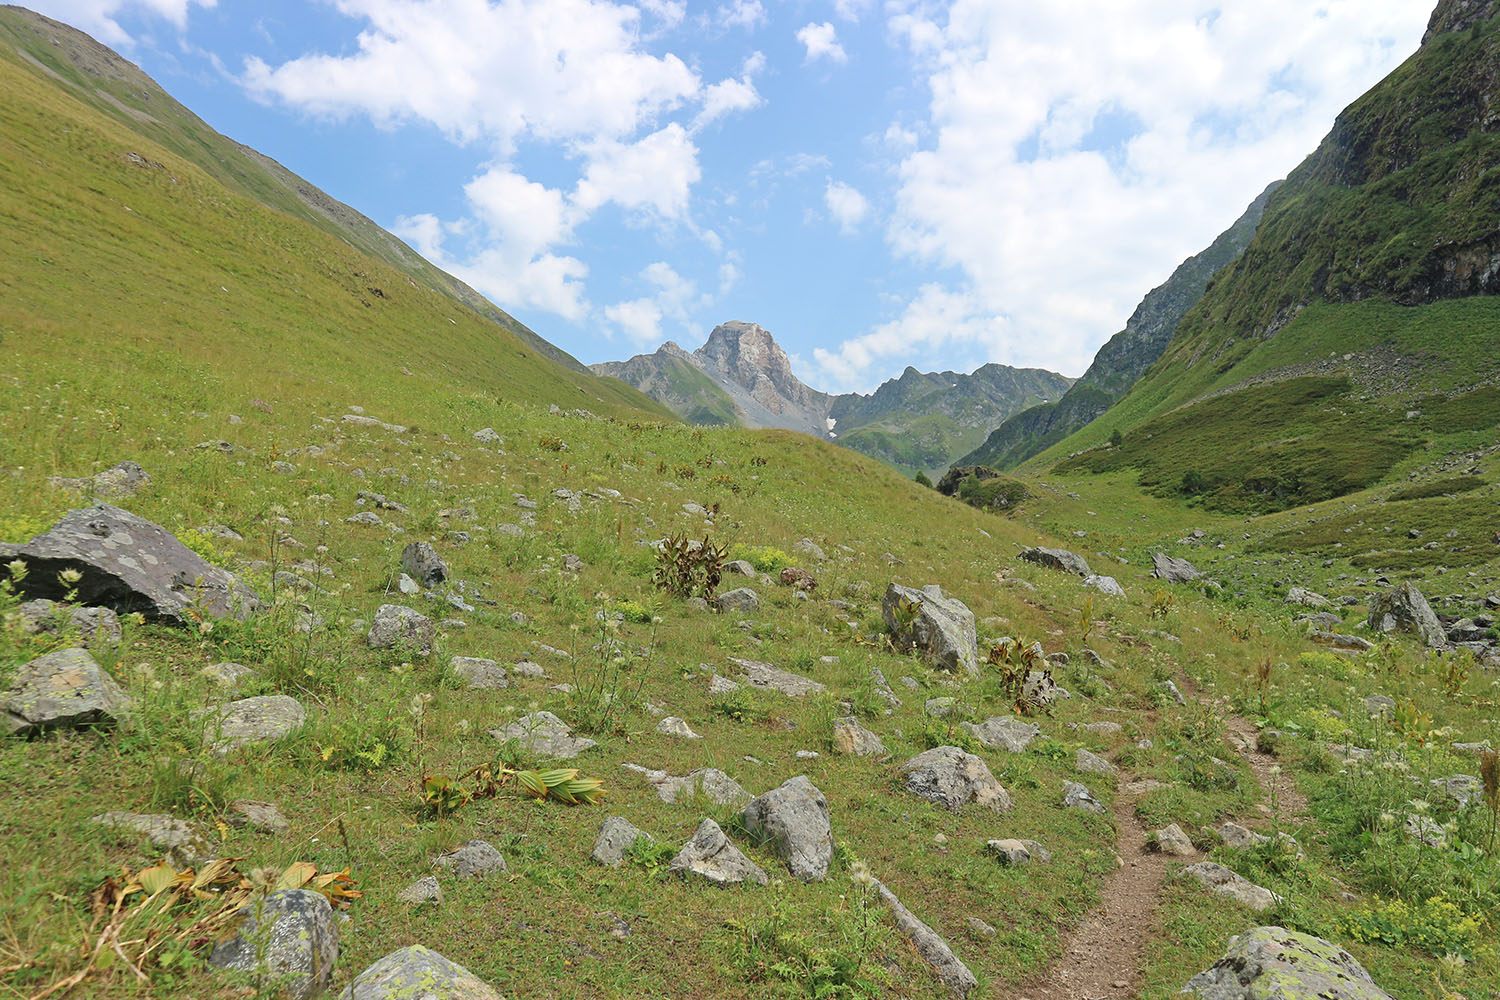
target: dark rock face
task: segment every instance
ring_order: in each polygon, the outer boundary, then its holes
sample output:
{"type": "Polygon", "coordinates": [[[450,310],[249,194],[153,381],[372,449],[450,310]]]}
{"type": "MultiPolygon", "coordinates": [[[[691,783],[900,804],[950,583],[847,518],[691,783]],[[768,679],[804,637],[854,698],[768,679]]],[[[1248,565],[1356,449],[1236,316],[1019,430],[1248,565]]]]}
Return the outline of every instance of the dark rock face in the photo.
{"type": "Polygon", "coordinates": [[[827,799],[806,776],[797,776],[751,801],[742,812],[745,829],[771,841],[778,855],[786,861],[793,876],[803,881],[822,881],[826,876],[834,853],[827,799]]]}
{"type": "Polygon", "coordinates": [[[425,588],[438,587],[448,579],[448,571],[444,562],[432,545],[426,542],[414,542],[407,545],[403,551],[401,563],[403,571],[425,588]]]}
{"type": "Polygon", "coordinates": [[[260,599],[235,574],[206,562],[160,526],[121,509],[103,504],[71,511],[47,532],[22,545],[0,545],[0,562],[23,560],[29,571],[21,589],[30,598],[61,599],[67,590],[57,577],[67,569],[83,574],[76,585],[79,603],[107,607],[121,613],[138,612],[150,620],[183,626],[194,621],[190,608],[212,617],[246,617],[260,607],[260,599]]]}
{"type": "Polygon", "coordinates": [[[1429,647],[1442,649],[1448,642],[1441,624],[1423,595],[1415,586],[1408,582],[1387,593],[1378,595],[1372,599],[1367,623],[1372,630],[1381,633],[1399,631],[1413,634],[1429,647]]]}
{"type": "Polygon", "coordinates": [[[981,479],[990,479],[1001,475],[998,470],[986,466],[971,465],[967,466],[952,466],[937,483],[936,488],[939,493],[946,496],[955,496],[962,484],[970,478],[976,476],[981,479]]]}
{"type": "Polygon", "coordinates": [[[1464,31],[1500,13],[1500,0],[1440,0],[1431,17],[1422,41],[1424,47],[1436,36],[1443,33],[1464,31]]]}
{"type": "Polygon", "coordinates": [[[1171,557],[1161,552],[1157,552],[1152,555],[1153,563],[1153,576],[1169,583],[1190,583],[1200,578],[1201,574],[1188,560],[1171,557]]]}
{"type": "Polygon", "coordinates": [[[1052,569],[1086,578],[1094,575],[1087,561],[1081,556],[1068,550],[1036,547],[1023,551],[1020,555],[1021,559],[1052,569]]]}

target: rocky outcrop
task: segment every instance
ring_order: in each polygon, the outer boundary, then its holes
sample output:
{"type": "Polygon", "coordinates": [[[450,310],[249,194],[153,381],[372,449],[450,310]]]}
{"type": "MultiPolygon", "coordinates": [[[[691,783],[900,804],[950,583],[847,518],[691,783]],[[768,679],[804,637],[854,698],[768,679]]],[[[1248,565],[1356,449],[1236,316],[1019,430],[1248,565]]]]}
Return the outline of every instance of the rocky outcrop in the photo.
{"type": "Polygon", "coordinates": [[[769,882],[765,872],[733,845],[715,821],[705,818],[692,837],[669,863],[668,868],[684,875],[695,874],[716,885],[721,886],[748,881],[763,885],[769,882]]]}
{"type": "Polygon", "coordinates": [[[1444,33],[1466,31],[1477,24],[1495,17],[1500,11],[1500,0],[1440,0],[1432,14],[1422,40],[1424,47],[1436,36],[1444,33]]]}
{"type": "Polygon", "coordinates": [[[1230,939],[1225,955],[1211,967],[1190,979],[1182,991],[1204,1000],[1260,1000],[1274,997],[1280,1000],[1392,1000],[1391,996],[1379,988],[1358,961],[1347,951],[1322,938],[1276,926],[1256,927],[1230,939]]]}
{"type": "Polygon", "coordinates": [[[1152,556],[1153,564],[1153,576],[1169,583],[1189,583],[1199,579],[1202,575],[1188,560],[1172,557],[1162,552],[1154,552],[1152,556]]]}
{"type": "Polygon", "coordinates": [[[897,646],[916,648],[927,662],[940,669],[975,676],[979,673],[975,619],[968,607],[955,598],[945,597],[938,585],[930,585],[918,590],[891,583],[882,600],[883,618],[897,646]]]}
{"type": "Polygon", "coordinates": [[[964,998],[978,985],[976,977],[952,950],[946,941],[927,924],[910,911],[887,886],[877,880],[875,884],[879,895],[890,911],[899,930],[912,944],[919,954],[935,971],[939,978],[955,998],[964,998]]]}
{"type": "Polygon", "coordinates": [[[21,560],[28,568],[20,591],[30,598],[62,599],[69,589],[75,590],[78,603],[110,608],[120,613],[139,612],[150,620],[177,625],[196,624],[197,615],[244,618],[259,608],[260,600],[235,574],[205,561],[164,528],[120,508],[103,504],[71,511],[46,532],[21,545],[0,545],[0,564],[21,560]],[[59,574],[70,569],[82,575],[72,587],[59,581],[59,574]]]}
{"type": "Polygon", "coordinates": [[[907,790],[954,813],[970,802],[998,813],[1008,812],[1013,806],[1011,797],[980,758],[953,746],[939,746],[911,758],[901,769],[907,790]]]}
{"type": "Polygon", "coordinates": [[[1043,547],[1036,547],[1021,551],[1019,559],[1055,570],[1087,578],[1095,575],[1086,560],[1082,557],[1068,550],[1043,547]]]}

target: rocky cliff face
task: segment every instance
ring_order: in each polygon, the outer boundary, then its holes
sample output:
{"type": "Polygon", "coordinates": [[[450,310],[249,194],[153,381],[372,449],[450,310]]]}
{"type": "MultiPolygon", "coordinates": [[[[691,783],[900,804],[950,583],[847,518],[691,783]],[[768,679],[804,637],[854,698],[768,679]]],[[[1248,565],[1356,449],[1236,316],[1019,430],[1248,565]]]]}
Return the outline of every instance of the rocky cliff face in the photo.
{"type": "Polygon", "coordinates": [[[1182,263],[1165,283],[1148,293],[1127,322],[1126,327],[1103,346],[1084,375],[1055,403],[1037,406],[1012,416],[991,433],[984,444],[958,461],[961,465],[981,464],[1010,469],[1091,422],[1119,400],[1163,353],[1183,316],[1202,298],[1212,277],[1242,254],[1254,235],[1270,197],[1280,182],[1270,185],[1209,248],[1182,263]]]}
{"type": "Polygon", "coordinates": [[[1423,38],[1424,46],[1434,37],[1442,33],[1470,30],[1473,26],[1494,17],[1500,10],[1500,0],[1442,0],[1435,9],[1423,38]]]}
{"type": "Polygon", "coordinates": [[[729,322],[715,327],[705,344],[691,355],[694,361],[734,402],[745,415],[750,426],[781,427],[826,438],[832,397],[808,387],[793,374],[789,358],[767,330],[754,323],[729,322]]]}

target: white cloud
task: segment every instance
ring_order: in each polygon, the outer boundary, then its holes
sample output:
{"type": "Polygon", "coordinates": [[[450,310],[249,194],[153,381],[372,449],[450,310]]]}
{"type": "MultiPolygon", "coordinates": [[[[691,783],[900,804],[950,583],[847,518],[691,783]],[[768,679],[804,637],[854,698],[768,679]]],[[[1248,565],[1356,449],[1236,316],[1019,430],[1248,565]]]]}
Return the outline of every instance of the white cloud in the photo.
{"type": "Polygon", "coordinates": [[[721,5],[717,12],[717,22],[723,28],[742,28],[750,30],[765,22],[767,17],[764,7],[758,0],[731,0],[731,2],[721,5]]]}
{"type": "Polygon", "coordinates": [[[695,131],[729,114],[751,110],[762,105],[764,101],[748,74],[740,79],[729,78],[705,88],[702,109],[692,122],[695,131]]]}
{"type": "Polygon", "coordinates": [[[825,189],[824,198],[828,211],[843,233],[847,234],[854,233],[870,211],[869,202],[861,192],[846,183],[829,179],[825,189]]]}
{"type": "Polygon", "coordinates": [[[833,6],[836,14],[840,19],[852,22],[858,22],[863,14],[873,8],[875,0],[834,0],[833,6]]]}
{"type": "MultiPolygon", "coordinates": [[[[1101,343],[1120,328],[1141,296],[1229,225],[1269,181],[1284,175],[1317,145],[1339,110],[1377,82],[1418,45],[1428,7],[1403,0],[1325,0],[1313,11],[1301,0],[1224,5],[1220,0],[1124,0],[1106,5],[1084,0],[1032,4],[1002,0],[957,0],[944,15],[922,5],[892,12],[888,28],[927,69],[929,143],[904,154],[888,237],[895,251],[936,267],[955,268],[961,277],[947,289],[924,288],[897,320],[818,356],[819,365],[849,381],[879,379],[862,368],[895,352],[915,358],[958,335],[984,345],[989,359],[1014,363],[1041,363],[1077,375],[1101,343]]],[[[890,144],[909,142],[910,130],[892,125],[890,144]]]]}
{"type": "Polygon", "coordinates": [[[611,201],[629,209],[649,209],[663,219],[674,220],[683,218],[687,209],[691,187],[701,176],[696,147],[681,124],[674,123],[634,143],[601,140],[587,147],[589,165],[572,199],[576,209],[586,214],[611,201]]]}
{"type": "Polygon", "coordinates": [[[710,300],[708,296],[699,297],[695,283],[681,276],[666,262],[658,261],[643,269],[639,278],[654,289],[649,295],[604,307],[605,317],[623,331],[627,337],[639,346],[657,345],[663,340],[662,324],[663,318],[670,318],[686,328],[691,322],[691,309],[710,300]]]}
{"type": "Polygon", "coordinates": [[[810,23],[797,30],[796,37],[806,50],[805,61],[810,63],[820,58],[826,58],[837,63],[847,62],[847,54],[837,39],[835,26],[830,21],[820,23],[810,23]]]}
{"type": "Polygon", "coordinates": [[[115,19],[123,13],[145,13],[165,19],[180,30],[186,27],[190,7],[195,5],[205,8],[215,7],[218,0],[29,0],[25,5],[36,12],[79,28],[106,45],[130,47],[134,41],[115,19]]]}

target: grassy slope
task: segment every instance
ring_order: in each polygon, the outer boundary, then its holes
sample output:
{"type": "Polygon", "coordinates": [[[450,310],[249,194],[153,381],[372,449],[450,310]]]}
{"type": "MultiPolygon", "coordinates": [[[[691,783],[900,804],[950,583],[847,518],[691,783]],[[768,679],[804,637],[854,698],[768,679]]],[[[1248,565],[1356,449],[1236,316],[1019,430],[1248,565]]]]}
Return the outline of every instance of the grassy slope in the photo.
{"type": "MultiPolygon", "coordinates": [[[[1089,457],[1075,464],[1097,469],[1134,465],[1148,485],[1165,489],[1190,468],[1207,476],[1210,502],[1246,512],[1320,499],[1391,476],[1419,444],[1448,447],[1450,434],[1476,429],[1433,418],[1408,423],[1406,411],[1433,407],[1435,394],[1455,395],[1485,387],[1500,371],[1493,347],[1500,334],[1500,308],[1488,297],[1428,302],[1457,292],[1444,285],[1445,259],[1477,251],[1497,238],[1500,136],[1467,128],[1494,101],[1484,82],[1493,77],[1500,23],[1492,21],[1467,32],[1439,36],[1343,114],[1329,139],[1276,191],[1250,249],[1217,277],[1206,296],[1184,319],[1167,351],[1124,400],[1083,430],[1054,445],[1031,462],[1030,468],[1046,468],[1074,452],[1103,444],[1116,429],[1127,433],[1124,453],[1089,457]],[[1216,421],[1227,413],[1263,411],[1278,407],[1280,421],[1301,427],[1300,448],[1276,449],[1255,464],[1230,455],[1229,442],[1266,439],[1240,420],[1216,421]],[[1222,401],[1203,401],[1254,380],[1308,376],[1351,377],[1353,384],[1335,398],[1301,389],[1252,387],[1222,401]],[[1246,479],[1268,477],[1280,485],[1269,493],[1248,489],[1246,479]],[[1360,443],[1376,427],[1389,446],[1365,450],[1360,443]]],[[[1471,398],[1468,408],[1482,411],[1483,395],[1471,398]]]]}
{"type": "MultiPolygon", "coordinates": [[[[1158,598],[1137,553],[1185,527],[1181,510],[1120,485],[1078,502],[1052,488],[1030,511],[1042,530],[947,501],[850,452],[797,435],[632,422],[635,393],[561,370],[334,240],[247,201],[7,64],[0,63],[0,334],[0,538],[26,538],[76,501],[44,482],[135,458],[155,480],[126,506],[183,534],[206,522],[234,526],[246,541],[196,545],[227,563],[313,561],[333,574],[300,571],[324,589],[289,594],[255,623],[190,633],[136,625],[102,661],[138,701],[137,717],[122,732],[0,742],[0,783],[23,808],[0,810],[1,985],[29,996],[78,966],[89,891],[108,875],[157,860],[149,846],[87,822],[103,808],[177,812],[211,831],[224,801],[241,796],[278,801],[293,826],[284,838],[225,828],[223,850],[252,867],[309,859],[328,869],[351,865],[366,894],[342,929],[338,986],[375,958],[409,942],[433,945],[509,994],[531,997],[793,997],[826,984],[829,955],[861,953],[880,996],[945,996],[913,951],[887,932],[864,945],[850,936],[849,859],[861,858],[949,941],[998,997],[1046,967],[1114,864],[1110,822],[1057,806],[1077,745],[1113,754],[1139,774],[1172,783],[1142,801],[1150,820],[1197,828],[1222,816],[1257,818],[1244,768],[1214,786],[1192,786],[1193,762],[1231,754],[1205,709],[1162,705],[1155,682],[1175,675],[1250,711],[1253,669],[1265,658],[1296,663],[1310,647],[1268,604],[1158,598]],[[1084,596],[1076,580],[1016,562],[1014,546],[1061,536],[1126,585],[1128,599],[1094,598],[1090,645],[1112,663],[1098,672],[1074,665],[1059,676],[1077,695],[1039,722],[1052,739],[1026,755],[980,751],[1019,803],[1009,817],[940,811],[904,793],[895,765],[916,751],[964,734],[922,714],[924,698],[952,693],[979,718],[1007,710],[992,679],[951,688],[914,662],[858,640],[875,630],[884,582],[939,583],[974,609],[984,635],[1017,634],[1078,654],[1084,596]],[[621,762],[671,769],[720,766],[756,793],[804,771],[828,794],[841,859],[828,883],[799,885],[765,849],[744,844],[779,884],[728,892],[666,878],[639,865],[603,870],[585,859],[601,817],[616,812],[675,846],[713,806],[660,803],[621,762]],[[655,644],[654,656],[625,670],[616,721],[598,726],[599,747],[577,762],[609,784],[605,809],[542,806],[507,797],[472,804],[444,822],[419,818],[413,795],[424,771],[452,775],[498,752],[486,731],[538,706],[579,722],[611,674],[593,653],[595,614],[627,599],[658,614],[661,626],[624,625],[629,645],[655,644]],[[674,528],[787,551],[805,535],[828,550],[817,595],[852,602],[853,615],[765,583],[753,622],[703,614],[653,591],[648,541],[674,528]],[[431,538],[475,605],[424,660],[370,651],[358,627],[386,597],[403,545],[431,538]],[[244,694],[291,693],[309,708],[309,728],[281,744],[217,760],[190,712],[213,697],[198,669],[231,658],[258,670],[244,694]],[[733,674],[727,656],[760,658],[823,680],[834,696],[800,701],[754,694],[737,720],[707,695],[706,669],[733,674]],[[507,876],[446,886],[443,905],[414,911],[394,898],[443,848],[482,836],[506,852],[507,876]],[[550,676],[491,693],[459,690],[446,671],[452,654],[540,659],[550,676]],[[838,699],[848,699],[891,748],[891,761],[840,758],[827,750],[838,699]],[[1055,865],[1003,870],[980,851],[995,835],[1038,838],[1056,853],[1055,865]],[[871,666],[918,682],[892,716],[882,715],[868,685],[871,666]],[[346,523],[369,488],[410,506],[374,529],[346,523]],[[686,719],[705,739],[686,743],[656,734],[645,700],[686,719]],[[349,404],[412,428],[401,434],[340,423],[349,404]],[[520,539],[493,530],[521,518],[516,492],[540,501],[535,525],[520,539]],[[620,489],[621,500],[585,499],[575,512],[552,490],[620,489]],[[371,770],[330,765],[378,744],[390,754],[371,770]],[[607,423],[546,411],[552,401],[625,418],[607,423]],[[504,455],[477,447],[469,435],[487,425],[505,435],[504,455]],[[721,507],[714,528],[681,512],[687,499],[721,507]],[[1111,737],[1069,727],[1103,717],[1127,725],[1111,737]],[[309,634],[291,627],[304,604],[325,622],[309,634]],[[997,588],[995,571],[1007,570],[1036,589],[997,588]],[[558,570],[565,552],[588,564],[577,577],[558,570]],[[993,939],[967,930],[969,915],[997,926],[993,939]],[[410,707],[429,694],[419,737],[410,707]],[[132,164],[128,150],[161,162],[162,170],[132,164]],[[202,767],[191,787],[178,776],[184,763],[202,767]],[[571,661],[544,653],[539,643],[573,650],[571,661]],[[193,447],[223,437],[235,453],[193,447]]],[[[1465,909],[1494,910],[1459,879],[1493,883],[1494,866],[1375,840],[1355,858],[1346,813],[1333,803],[1327,831],[1298,831],[1311,857],[1261,878],[1294,901],[1274,918],[1339,938],[1402,998],[1431,997],[1438,978],[1475,1000],[1493,1000],[1500,962],[1482,939],[1466,970],[1444,971],[1429,949],[1357,943],[1339,921],[1392,887],[1382,863],[1447,887],[1465,909]]],[[[1343,732],[1326,707],[1343,711],[1356,739],[1377,740],[1350,701],[1384,689],[1444,718],[1446,736],[1405,750],[1421,778],[1465,767],[1444,746],[1495,732],[1489,679],[1473,676],[1451,697],[1425,658],[1396,650],[1397,676],[1376,673],[1375,661],[1275,673],[1268,722],[1299,727],[1283,758],[1307,789],[1341,788],[1321,746],[1343,732]]],[[[1140,996],[1165,999],[1256,918],[1203,894],[1174,890],[1140,996]]],[[[140,985],[118,967],[102,970],[73,995],[183,997],[244,995],[235,980],[187,966],[140,985]]],[[[41,650],[8,621],[0,631],[0,675],[41,650]]],[[[1406,786],[1341,797],[1377,812],[1410,796],[1406,786]]],[[[1219,850],[1215,857],[1255,875],[1260,860],[1219,850]]],[[[1239,522],[1213,517],[1206,526],[1231,537],[1239,522]]],[[[1088,779],[1105,802],[1116,794],[1108,781],[1088,779]]],[[[269,596],[265,569],[250,578],[269,596]]]]}
{"type": "Polygon", "coordinates": [[[218,133],[172,97],[135,66],[77,30],[19,7],[0,7],[0,56],[45,74],[90,107],[198,167],[230,189],[264,205],[308,222],[492,320],[531,348],[578,372],[585,370],[581,364],[464,284],[436,267],[366,217],[323,192],[270,158],[218,133]]]}

